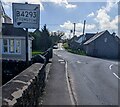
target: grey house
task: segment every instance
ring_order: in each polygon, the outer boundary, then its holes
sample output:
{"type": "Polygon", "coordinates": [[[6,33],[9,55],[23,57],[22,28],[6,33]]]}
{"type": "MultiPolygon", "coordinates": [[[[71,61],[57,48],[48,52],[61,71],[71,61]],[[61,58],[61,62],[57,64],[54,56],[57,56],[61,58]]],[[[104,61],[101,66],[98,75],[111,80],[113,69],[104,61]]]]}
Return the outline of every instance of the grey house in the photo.
{"type": "Polygon", "coordinates": [[[107,31],[103,31],[99,33],[95,33],[97,34],[95,35],[87,41],[84,43],[85,50],[87,55],[99,57],[108,58],[118,58],[119,52],[120,40],[116,35],[115,37],[115,33],[111,34],[106,30],[107,31]]]}
{"type": "MultiPolygon", "coordinates": [[[[13,60],[21,60],[25,61],[26,59],[26,44],[25,40],[26,32],[24,29],[20,28],[15,28],[14,29],[13,24],[3,23],[2,26],[2,37],[0,37],[0,54],[2,54],[2,58],[4,59],[13,60]]],[[[28,42],[28,59],[31,60],[32,54],[32,39],[34,38],[29,37],[28,42]]]]}
{"type": "Polygon", "coordinates": [[[94,33],[87,33],[84,35],[80,35],[78,40],[76,41],[75,41],[77,45],[78,49],[83,50],[84,50],[84,43],[96,34],[94,33]]]}

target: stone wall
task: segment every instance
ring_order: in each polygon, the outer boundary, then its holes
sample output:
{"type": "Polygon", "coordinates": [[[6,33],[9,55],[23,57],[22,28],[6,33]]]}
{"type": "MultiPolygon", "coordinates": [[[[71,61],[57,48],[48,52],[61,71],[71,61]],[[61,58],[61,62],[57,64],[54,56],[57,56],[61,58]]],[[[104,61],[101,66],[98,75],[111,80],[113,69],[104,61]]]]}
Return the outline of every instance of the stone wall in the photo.
{"type": "Polygon", "coordinates": [[[37,101],[39,96],[40,96],[42,92],[44,87],[45,87],[45,81],[46,75],[45,68],[44,64],[36,63],[34,64],[25,70],[17,76],[15,77],[10,81],[2,87],[2,107],[16,107],[20,106],[25,107],[32,107],[37,105],[38,101],[37,101]]]}

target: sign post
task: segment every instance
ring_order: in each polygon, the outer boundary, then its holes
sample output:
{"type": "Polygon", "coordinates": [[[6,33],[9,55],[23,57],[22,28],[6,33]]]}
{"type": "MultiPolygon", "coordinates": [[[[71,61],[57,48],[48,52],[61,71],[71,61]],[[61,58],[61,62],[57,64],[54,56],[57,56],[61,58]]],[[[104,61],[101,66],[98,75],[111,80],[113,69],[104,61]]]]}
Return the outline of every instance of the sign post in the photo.
{"type": "Polygon", "coordinates": [[[29,37],[28,32],[28,28],[34,29],[38,29],[39,27],[40,11],[40,5],[38,4],[32,4],[24,3],[26,4],[20,3],[14,3],[12,4],[13,14],[13,26],[19,28],[26,28],[26,60],[28,64],[28,37],[29,39],[28,35],[29,37]]]}
{"type": "Polygon", "coordinates": [[[28,32],[28,28],[26,28],[26,61],[28,66],[29,61],[28,60],[28,35],[29,37],[28,32]]]}

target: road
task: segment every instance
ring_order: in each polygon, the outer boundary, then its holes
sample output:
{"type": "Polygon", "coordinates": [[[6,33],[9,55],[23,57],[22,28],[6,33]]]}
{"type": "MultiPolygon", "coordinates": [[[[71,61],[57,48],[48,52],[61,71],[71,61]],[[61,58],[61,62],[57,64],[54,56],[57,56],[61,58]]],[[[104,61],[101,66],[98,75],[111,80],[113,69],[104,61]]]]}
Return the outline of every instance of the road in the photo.
{"type": "Polygon", "coordinates": [[[67,52],[62,48],[61,44],[59,44],[59,49],[54,50],[54,54],[55,54],[64,59],[67,63],[67,70],[69,74],[72,88],[77,105],[118,105],[118,80],[120,79],[118,75],[118,62],[104,59],[96,58],[85,56],[77,55],[67,52]]]}

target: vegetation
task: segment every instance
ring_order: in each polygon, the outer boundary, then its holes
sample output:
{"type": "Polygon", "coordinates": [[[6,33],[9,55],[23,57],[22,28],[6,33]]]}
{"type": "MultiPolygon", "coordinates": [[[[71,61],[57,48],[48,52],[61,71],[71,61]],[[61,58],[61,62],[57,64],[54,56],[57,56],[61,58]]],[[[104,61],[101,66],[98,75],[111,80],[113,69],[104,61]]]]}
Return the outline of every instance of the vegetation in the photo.
{"type": "Polygon", "coordinates": [[[34,39],[32,43],[33,47],[32,45],[33,55],[34,53],[35,52],[44,52],[45,51],[52,46],[52,40],[51,40],[49,32],[47,28],[46,29],[46,24],[41,31],[38,29],[34,32],[32,32],[34,33],[30,32],[30,35],[34,37],[34,39]]]}
{"type": "Polygon", "coordinates": [[[43,54],[45,52],[37,51],[33,51],[32,54],[32,56],[40,54],[43,54]]]}
{"type": "Polygon", "coordinates": [[[33,32],[28,33],[33,37],[34,37],[34,41],[33,39],[32,44],[33,55],[38,54],[45,51],[51,47],[53,47],[53,45],[58,43],[61,39],[64,34],[64,32],[56,31],[58,32],[53,32],[49,33],[48,29],[46,28],[46,24],[42,29],[41,31],[38,29],[33,32]]]}
{"type": "Polygon", "coordinates": [[[67,51],[75,54],[82,55],[86,55],[86,53],[84,51],[72,49],[68,46],[68,43],[64,43],[63,46],[67,51]]]}
{"type": "Polygon", "coordinates": [[[50,36],[52,41],[52,45],[56,44],[62,40],[60,39],[64,36],[64,32],[56,31],[58,32],[51,32],[51,36],[50,36]]]}

